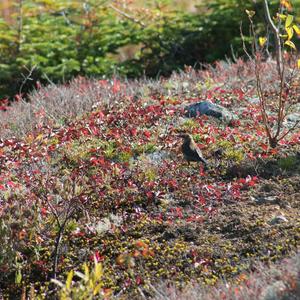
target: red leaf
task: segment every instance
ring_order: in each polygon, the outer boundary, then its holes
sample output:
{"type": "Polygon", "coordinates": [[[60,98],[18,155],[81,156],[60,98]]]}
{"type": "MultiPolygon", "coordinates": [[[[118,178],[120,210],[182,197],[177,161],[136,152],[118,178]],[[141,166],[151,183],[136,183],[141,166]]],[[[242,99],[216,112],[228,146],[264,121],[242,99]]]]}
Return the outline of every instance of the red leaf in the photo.
{"type": "Polygon", "coordinates": [[[132,136],[136,136],[137,134],[137,129],[136,128],[132,128],[130,131],[130,133],[132,136]]]}
{"type": "Polygon", "coordinates": [[[201,195],[198,196],[198,201],[201,205],[205,205],[206,203],[206,202],[205,198],[201,195]]]}
{"type": "Polygon", "coordinates": [[[138,275],[136,278],[136,284],[139,285],[143,283],[143,282],[142,278],[138,275]]]}
{"type": "Polygon", "coordinates": [[[154,193],[152,191],[148,191],[146,194],[147,198],[151,200],[154,199],[154,193]]]}
{"type": "Polygon", "coordinates": [[[268,146],[267,144],[262,144],[264,143],[260,144],[261,148],[265,151],[267,151],[269,147],[268,146]]]}
{"type": "Polygon", "coordinates": [[[98,250],[96,250],[93,255],[90,256],[90,260],[93,261],[94,261],[94,257],[95,258],[97,262],[104,261],[104,256],[102,256],[98,250]]]}
{"type": "Polygon", "coordinates": [[[41,208],[41,214],[44,216],[46,216],[48,212],[46,208],[41,208]]]}
{"type": "Polygon", "coordinates": [[[151,133],[147,130],[144,131],[144,137],[145,135],[148,139],[149,138],[151,137],[151,133]]]}

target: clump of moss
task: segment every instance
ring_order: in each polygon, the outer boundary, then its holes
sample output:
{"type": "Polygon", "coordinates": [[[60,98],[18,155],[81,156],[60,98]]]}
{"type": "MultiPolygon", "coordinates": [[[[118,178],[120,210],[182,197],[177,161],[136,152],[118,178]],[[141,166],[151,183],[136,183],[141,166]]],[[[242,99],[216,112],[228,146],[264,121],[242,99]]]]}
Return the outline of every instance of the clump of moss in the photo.
{"type": "Polygon", "coordinates": [[[218,142],[217,142],[214,148],[214,150],[218,149],[219,148],[223,150],[223,156],[225,160],[229,160],[235,163],[239,163],[242,162],[245,156],[245,154],[242,149],[236,149],[234,144],[231,142],[226,140],[222,140],[218,142]]]}
{"type": "Polygon", "coordinates": [[[118,155],[118,160],[121,162],[129,162],[129,161],[132,157],[132,153],[127,151],[121,151],[118,155]]]}
{"type": "Polygon", "coordinates": [[[182,128],[180,129],[184,131],[186,130],[190,130],[188,131],[195,129],[199,127],[199,125],[197,121],[193,119],[187,119],[181,126],[182,128]]]}
{"type": "Polygon", "coordinates": [[[63,154],[72,162],[76,163],[81,160],[89,159],[91,157],[92,153],[91,149],[102,148],[103,148],[104,145],[102,141],[97,138],[81,138],[77,140],[74,140],[70,143],[64,146],[62,150],[63,154]]]}
{"type": "Polygon", "coordinates": [[[292,171],[297,169],[298,168],[299,160],[294,156],[287,156],[289,157],[281,158],[278,160],[278,164],[279,166],[282,170],[288,171],[292,171]]]}
{"type": "MultiPolygon", "coordinates": [[[[81,160],[85,160],[91,158],[96,149],[99,154],[102,153],[105,158],[109,160],[117,160],[123,162],[128,162],[132,156],[132,153],[129,151],[118,151],[118,147],[116,142],[112,140],[108,141],[103,140],[99,140],[99,138],[82,138],[73,141],[69,144],[63,148],[63,154],[72,162],[76,163],[81,160]]],[[[148,150],[146,147],[146,151],[148,150]]]]}
{"type": "Polygon", "coordinates": [[[134,144],[133,147],[133,152],[136,156],[140,155],[144,153],[151,153],[155,152],[157,148],[155,144],[156,143],[150,142],[143,144],[134,144]]]}

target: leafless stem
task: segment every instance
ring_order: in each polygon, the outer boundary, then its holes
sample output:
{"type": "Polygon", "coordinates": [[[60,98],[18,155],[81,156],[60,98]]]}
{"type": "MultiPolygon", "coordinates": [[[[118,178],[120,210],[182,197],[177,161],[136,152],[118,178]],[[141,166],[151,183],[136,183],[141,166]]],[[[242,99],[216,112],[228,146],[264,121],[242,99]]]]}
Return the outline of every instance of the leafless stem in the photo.
{"type": "Polygon", "coordinates": [[[276,27],[270,15],[269,7],[268,5],[268,1],[266,0],[263,1],[265,15],[267,22],[269,25],[274,35],[275,39],[276,58],[278,75],[281,77],[282,75],[283,63],[282,52],[282,48],[281,44],[279,28],[276,27]]]}
{"type": "Polygon", "coordinates": [[[35,65],[29,70],[25,65],[25,69],[28,71],[28,75],[26,76],[22,74],[21,74],[23,78],[23,80],[20,86],[19,91],[19,95],[23,100],[22,96],[22,92],[23,88],[27,81],[32,80],[31,76],[36,68],[36,65],[35,65]]]}
{"type": "Polygon", "coordinates": [[[281,140],[282,139],[291,132],[298,126],[299,123],[300,125],[300,120],[296,121],[294,125],[293,124],[293,128],[292,126],[291,128],[286,131],[288,132],[285,132],[282,136],[278,137],[278,140],[281,140]]]}
{"type": "Polygon", "coordinates": [[[242,21],[240,24],[240,33],[242,40],[243,50],[247,56],[250,61],[254,60],[253,59],[251,55],[249,53],[246,46],[245,41],[245,40],[242,29],[242,21]]]}

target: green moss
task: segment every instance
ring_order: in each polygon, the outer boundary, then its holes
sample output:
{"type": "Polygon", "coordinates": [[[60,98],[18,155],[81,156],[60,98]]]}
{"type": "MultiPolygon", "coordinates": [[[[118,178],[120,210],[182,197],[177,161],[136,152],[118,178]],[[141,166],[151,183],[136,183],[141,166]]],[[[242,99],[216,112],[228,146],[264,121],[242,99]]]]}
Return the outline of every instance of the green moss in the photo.
{"type": "Polygon", "coordinates": [[[191,130],[195,129],[199,127],[199,125],[196,120],[192,119],[187,119],[181,126],[182,128],[180,129],[185,130],[191,130]]]}
{"type": "Polygon", "coordinates": [[[85,138],[81,138],[77,140],[74,140],[70,143],[64,146],[62,150],[62,154],[64,154],[70,161],[75,163],[81,160],[89,159],[92,155],[92,154],[91,150],[94,149],[99,148],[103,148],[103,142],[97,138],[98,139],[94,138],[87,139],[85,138]]]}
{"type": "Polygon", "coordinates": [[[241,162],[244,158],[244,154],[242,150],[233,149],[225,151],[225,158],[229,160],[231,160],[235,162],[241,162]]]}
{"type": "Polygon", "coordinates": [[[132,154],[131,152],[127,152],[123,151],[119,153],[117,157],[118,160],[122,162],[127,162],[132,158],[132,154]]]}
{"type": "Polygon", "coordinates": [[[132,156],[131,152],[118,151],[118,147],[116,142],[112,140],[109,141],[101,140],[98,138],[91,138],[87,139],[86,138],[82,138],[73,141],[65,146],[62,151],[70,161],[75,163],[81,160],[85,160],[91,158],[96,150],[98,154],[102,154],[106,159],[111,160],[119,160],[123,162],[128,161],[132,156]]]}
{"type": "Polygon", "coordinates": [[[153,180],[157,179],[158,174],[157,173],[155,169],[153,168],[150,169],[149,167],[146,171],[145,169],[144,175],[146,180],[151,181],[155,181],[153,180]]]}
{"type": "Polygon", "coordinates": [[[280,168],[287,171],[291,171],[296,169],[299,163],[299,162],[295,156],[287,156],[289,157],[282,158],[278,160],[278,164],[280,168]]]}
{"type": "Polygon", "coordinates": [[[156,151],[157,149],[156,144],[152,142],[147,142],[149,143],[141,144],[134,144],[132,148],[135,155],[140,155],[144,153],[152,153],[156,151]]]}
{"type": "Polygon", "coordinates": [[[222,149],[223,153],[223,161],[231,161],[237,163],[238,163],[244,160],[245,156],[243,149],[239,149],[235,148],[235,144],[227,140],[219,140],[221,141],[217,141],[213,147],[212,151],[214,151],[218,149],[222,149]]]}

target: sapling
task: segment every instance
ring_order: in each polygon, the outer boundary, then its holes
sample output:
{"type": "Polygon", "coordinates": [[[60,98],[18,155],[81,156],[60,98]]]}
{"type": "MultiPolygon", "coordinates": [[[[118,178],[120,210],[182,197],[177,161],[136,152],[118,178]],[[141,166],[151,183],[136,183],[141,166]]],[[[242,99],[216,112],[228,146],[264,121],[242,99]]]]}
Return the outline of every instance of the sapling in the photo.
{"type": "Polygon", "coordinates": [[[272,32],[275,46],[275,52],[278,81],[278,95],[276,106],[276,113],[275,120],[270,121],[270,114],[267,109],[268,107],[268,98],[263,87],[263,75],[262,60],[267,49],[268,42],[268,37],[257,37],[253,19],[255,12],[246,10],[250,23],[250,31],[253,36],[252,51],[253,52],[251,56],[244,45],[244,49],[249,58],[254,62],[256,81],[256,88],[259,100],[259,105],[263,123],[268,141],[271,148],[276,148],[279,142],[298,126],[299,121],[295,122],[291,128],[285,129],[283,125],[285,119],[290,105],[289,96],[291,90],[292,82],[296,76],[296,71],[300,66],[300,59],[296,60],[292,66],[292,70],[288,76],[285,67],[290,66],[288,60],[284,54],[284,47],[286,47],[291,51],[290,55],[297,57],[297,49],[292,40],[295,33],[300,36],[300,29],[295,22],[294,16],[290,13],[292,9],[291,1],[287,0],[281,0],[275,23],[270,14],[268,1],[264,0],[263,4],[266,21],[272,32]]]}

